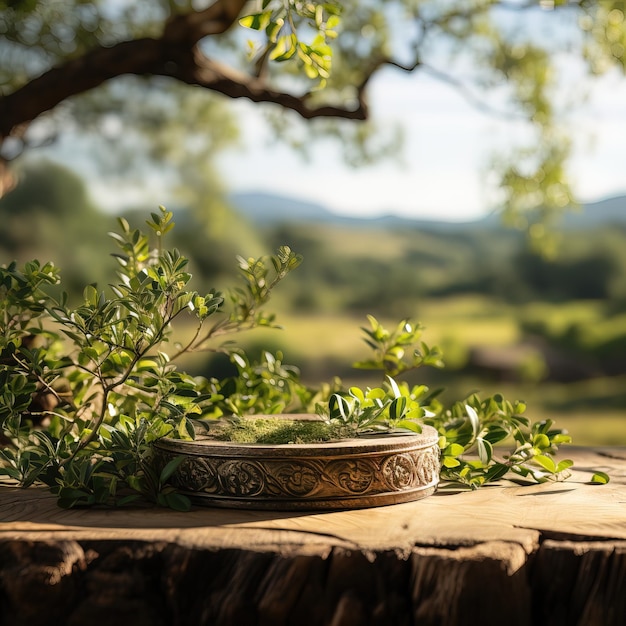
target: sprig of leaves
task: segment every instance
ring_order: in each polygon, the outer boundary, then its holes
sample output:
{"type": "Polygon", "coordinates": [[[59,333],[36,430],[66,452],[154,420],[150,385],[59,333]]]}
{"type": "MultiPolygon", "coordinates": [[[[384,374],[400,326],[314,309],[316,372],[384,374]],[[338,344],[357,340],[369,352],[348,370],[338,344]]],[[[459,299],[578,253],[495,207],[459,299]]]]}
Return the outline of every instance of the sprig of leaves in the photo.
{"type": "Polygon", "coordinates": [[[334,2],[306,2],[262,0],[259,10],[243,17],[239,21],[241,26],[257,32],[259,36],[256,41],[248,40],[249,56],[255,61],[260,74],[261,68],[268,60],[278,62],[295,62],[300,70],[310,79],[318,81],[318,88],[323,88],[331,74],[332,62],[332,49],[328,42],[337,37],[337,28],[340,24],[341,6],[334,2]],[[305,40],[303,34],[313,33],[312,39],[305,40]]]}
{"type": "MultiPolygon", "coordinates": [[[[69,304],[64,294],[58,300],[48,295],[43,287],[60,282],[55,267],[33,261],[19,271],[15,263],[0,269],[0,431],[6,442],[0,450],[0,475],[25,486],[41,481],[57,492],[61,506],[122,505],[142,498],[181,510],[190,504],[166,483],[174,466],[159,467],[153,456],[153,442],[167,435],[187,439],[194,437],[193,419],[218,413],[226,399],[221,385],[191,376],[175,367],[175,359],[185,353],[206,346],[206,342],[223,334],[272,324],[274,319],[261,311],[273,289],[301,260],[286,246],[269,258],[238,260],[244,285],[232,291],[229,304],[216,289],[203,296],[189,289],[188,260],[176,250],[164,249],[163,238],[173,228],[172,213],[162,207],[146,222],[156,239],[156,247],[151,246],[149,235],[131,228],[126,220],[119,218],[119,231],[110,234],[117,246],[118,281],[106,291],[88,284],[78,307],[69,304]],[[194,339],[170,357],[168,350],[174,322],[183,315],[197,323],[194,339]],[[210,319],[210,329],[202,332],[210,319]]],[[[275,385],[275,393],[269,394],[275,381],[257,370],[260,401],[275,405],[294,391],[275,385]]],[[[287,369],[267,357],[267,367],[273,366],[273,376],[287,369]]],[[[220,348],[236,355],[236,348],[220,348]]]]}
{"type": "Polygon", "coordinates": [[[395,328],[391,331],[386,328],[372,315],[367,316],[371,328],[361,327],[365,335],[364,340],[373,352],[372,358],[354,363],[354,367],[361,369],[374,369],[383,370],[387,376],[395,377],[407,371],[423,366],[444,367],[441,350],[436,346],[431,346],[420,340],[424,329],[422,325],[406,319],[399,322],[395,328]]]}
{"type": "MultiPolygon", "coordinates": [[[[573,463],[568,458],[557,462],[554,458],[559,446],[572,441],[564,430],[554,428],[552,420],[532,423],[524,414],[527,406],[521,401],[510,402],[498,394],[483,400],[476,393],[446,409],[437,400],[438,391],[431,392],[423,384],[409,389],[407,383],[393,383],[401,396],[420,405],[422,422],[434,427],[439,432],[439,446],[441,450],[441,479],[474,488],[499,479],[511,472],[524,479],[540,482],[564,479],[573,463]],[[503,451],[502,446],[511,443],[512,450],[503,451]]],[[[354,364],[356,368],[381,370],[390,381],[395,376],[424,365],[443,366],[442,354],[438,347],[431,347],[421,340],[423,326],[404,319],[390,332],[376,318],[369,316],[370,328],[363,328],[365,341],[374,354],[371,358],[354,364]]],[[[381,413],[385,395],[380,390],[364,392],[350,391],[352,399],[333,400],[333,414],[345,415],[359,423],[360,398],[368,399],[367,410],[373,414],[372,402],[381,413]],[[368,393],[374,393],[378,400],[368,398],[368,393]]],[[[364,412],[364,420],[370,416],[364,412]]]]}
{"type": "Polygon", "coordinates": [[[499,479],[512,472],[518,476],[538,483],[566,478],[573,462],[567,458],[558,462],[554,459],[560,445],[572,442],[570,437],[564,430],[555,428],[552,420],[531,423],[530,419],[523,415],[526,408],[523,402],[510,402],[497,394],[483,400],[477,395],[456,403],[451,408],[431,417],[427,417],[424,422],[436,428],[439,433],[439,445],[442,451],[441,479],[475,488],[499,479]],[[512,443],[512,449],[501,447],[512,443]]]}
{"type": "Polygon", "coordinates": [[[330,423],[349,427],[355,435],[360,435],[403,432],[421,432],[421,425],[417,420],[431,414],[420,403],[416,397],[410,395],[405,388],[401,388],[392,377],[388,377],[384,387],[370,388],[363,390],[357,387],[351,387],[347,393],[335,393],[330,396],[327,404],[318,404],[317,409],[318,414],[323,417],[330,423]]]}

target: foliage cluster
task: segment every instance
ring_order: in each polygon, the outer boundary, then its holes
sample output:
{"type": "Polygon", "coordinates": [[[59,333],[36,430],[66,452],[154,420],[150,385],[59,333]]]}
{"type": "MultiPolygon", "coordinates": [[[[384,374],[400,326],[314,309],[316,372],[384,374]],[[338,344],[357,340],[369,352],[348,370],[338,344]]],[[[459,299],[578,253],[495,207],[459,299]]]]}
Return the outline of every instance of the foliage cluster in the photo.
{"type": "Polygon", "coordinates": [[[434,427],[439,434],[439,445],[442,455],[441,479],[474,488],[501,478],[509,472],[534,481],[558,480],[566,476],[572,462],[566,459],[557,463],[553,458],[561,444],[570,442],[570,437],[564,431],[554,428],[551,420],[533,423],[524,414],[526,407],[523,402],[509,402],[499,394],[483,399],[475,394],[446,408],[437,400],[442,390],[431,390],[426,386],[398,382],[392,377],[423,365],[444,366],[438,348],[429,348],[421,339],[422,328],[406,320],[402,321],[394,331],[389,331],[370,315],[370,328],[364,328],[367,343],[374,349],[374,359],[354,366],[376,367],[386,373],[388,382],[381,388],[362,390],[353,387],[347,394],[336,393],[331,396],[326,414],[332,422],[351,423],[365,432],[406,430],[419,432],[421,423],[434,427]],[[512,442],[512,450],[501,447],[512,442]]]}
{"type": "MultiPolygon", "coordinates": [[[[133,502],[139,495],[178,509],[189,504],[165,484],[174,467],[170,466],[158,474],[152,462],[152,442],[164,436],[192,437],[191,416],[221,413],[220,404],[225,398],[217,381],[198,380],[176,368],[174,360],[189,350],[201,350],[221,336],[259,326],[272,326],[272,319],[261,311],[274,286],[301,262],[298,256],[285,247],[272,257],[270,266],[264,260],[238,259],[243,284],[224,295],[216,291],[201,295],[186,288],[191,276],[186,269],[188,261],[175,250],[163,250],[160,242],[173,225],[170,213],[163,209],[148,222],[157,240],[157,249],[151,249],[148,236],[131,228],[120,218],[121,233],[111,233],[117,244],[118,281],[107,294],[88,284],[82,305],[69,307],[65,293],[58,299],[47,294],[43,286],[59,282],[59,273],[53,265],[31,261],[21,269],[14,263],[1,268],[0,404],[3,438],[2,473],[24,486],[43,481],[56,491],[63,506],[133,502]],[[184,345],[174,345],[169,354],[162,349],[171,336],[173,321],[183,315],[194,317],[197,329],[184,345]]],[[[267,394],[256,396],[251,388],[244,403],[249,410],[257,402],[268,401],[267,394]]],[[[264,376],[251,368],[247,381],[252,385],[264,376]]],[[[225,410],[232,411],[235,403],[232,399],[225,410]]]]}
{"type": "Polygon", "coordinates": [[[272,2],[272,0],[262,0],[261,11],[247,15],[239,20],[239,24],[263,35],[256,41],[248,39],[249,55],[251,60],[265,57],[274,62],[298,61],[298,73],[301,71],[310,79],[319,81],[318,88],[324,88],[331,73],[332,51],[329,42],[337,37],[336,29],[340,23],[341,5],[335,2],[311,3],[272,2]],[[313,32],[314,36],[309,42],[305,41],[301,31],[313,32]]]}
{"type": "Polygon", "coordinates": [[[370,328],[363,329],[374,356],[356,366],[379,369],[387,376],[381,388],[343,390],[338,381],[311,390],[300,381],[297,369],[282,363],[282,355],[266,352],[260,362],[253,362],[235,343],[224,338],[245,330],[274,325],[274,317],[263,310],[275,286],[300,264],[301,257],[284,246],[268,258],[238,258],[240,284],[224,294],[215,289],[203,295],[189,289],[188,260],[175,249],[164,249],[163,238],[173,228],[172,214],[163,208],[147,222],[157,243],[152,250],[149,237],[120,218],[120,232],[110,233],[117,245],[118,280],[106,293],[89,284],[85,289],[82,305],[70,307],[64,294],[55,299],[46,288],[59,282],[59,273],[51,263],[29,262],[21,269],[14,263],[0,268],[0,422],[2,429],[0,474],[23,486],[45,482],[58,496],[61,506],[127,504],[143,498],[178,509],[188,508],[190,502],[167,483],[180,459],[160,469],[154,462],[152,444],[161,437],[194,438],[197,425],[224,416],[309,412],[314,406],[330,426],[359,437],[374,432],[419,431],[423,422],[438,429],[443,457],[442,477],[473,487],[498,478],[510,470],[537,481],[562,478],[571,462],[552,460],[558,446],[570,439],[550,423],[531,424],[523,415],[524,403],[510,403],[497,396],[481,401],[476,395],[447,409],[437,401],[437,392],[394,380],[407,371],[423,365],[442,366],[440,351],[421,342],[422,327],[405,319],[391,332],[370,315],[370,328]],[[175,366],[181,354],[206,349],[226,351],[237,368],[237,375],[226,379],[193,377],[175,366]],[[182,342],[172,341],[173,324],[184,315],[194,319],[195,331],[182,342]],[[497,454],[494,446],[512,438],[516,444],[511,454],[497,454]]]}

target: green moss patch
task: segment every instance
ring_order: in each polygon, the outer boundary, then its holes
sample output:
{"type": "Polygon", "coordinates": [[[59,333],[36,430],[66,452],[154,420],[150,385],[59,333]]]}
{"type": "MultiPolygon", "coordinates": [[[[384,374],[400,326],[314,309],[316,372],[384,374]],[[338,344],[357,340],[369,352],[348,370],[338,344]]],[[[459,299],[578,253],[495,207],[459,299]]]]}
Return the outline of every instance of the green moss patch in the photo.
{"type": "Polygon", "coordinates": [[[225,422],[210,430],[211,435],[217,440],[238,443],[264,444],[268,445],[293,444],[324,443],[354,436],[354,431],[344,426],[334,425],[321,421],[305,421],[266,418],[262,419],[244,419],[233,422],[225,422]]]}

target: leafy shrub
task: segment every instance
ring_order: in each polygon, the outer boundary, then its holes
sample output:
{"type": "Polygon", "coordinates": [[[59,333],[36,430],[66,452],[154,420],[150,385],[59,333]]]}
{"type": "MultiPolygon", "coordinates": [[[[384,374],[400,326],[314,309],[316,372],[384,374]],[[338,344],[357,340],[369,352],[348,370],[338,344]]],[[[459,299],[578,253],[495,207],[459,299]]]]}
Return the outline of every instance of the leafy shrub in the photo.
{"type": "Polygon", "coordinates": [[[447,409],[437,401],[437,392],[396,381],[405,371],[426,365],[443,366],[441,351],[421,341],[422,327],[405,319],[391,332],[370,315],[365,337],[373,356],[355,366],[383,371],[385,383],[379,388],[343,390],[338,379],[313,390],[302,384],[297,369],[284,363],[281,355],[264,352],[256,362],[227,337],[241,331],[274,325],[274,316],[262,311],[276,286],[302,261],[289,247],[280,247],[274,256],[238,260],[240,284],[224,293],[213,289],[203,295],[189,289],[188,261],[176,250],[163,249],[163,238],[174,226],[171,213],[162,208],[147,223],[157,241],[155,250],[150,247],[149,237],[120,218],[120,233],[110,233],[117,246],[118,281],[105,292],[88,284],[80,306],[69,306],[65,295],[54,299],[47,290],[61,281],[56,267],[33,260],[20,269],[13,263],[0,269],[0,424],[3,439],[0,454],[0,475],[23,486],[43,482],[57,494],[60,506],[121,505],[144,499],[177,509],[188,509],[190,501],[167,483],[182,458],[159,468],[153,456],[153,443],[161,437],[194,438],[196,423],[225,416],[310,412],[314,406],[332,428],[338,426],[357,436],[371,432],[420,431],[422,422],[437,428],[442,455],[442,478],[477,487],[510,471],[538,481],[562,477],[572,462],[552,460],[558,445],[570,439],[548,421],[532,425],[523,415],[524,403],[510,403],[498,396],[481,401],[476,395],[447,409]],[[236,367],[236,375],[222,379],[193,377],[175,366],[182,355],[199,350],[223,351],[236,367]],[[183,317],[194,322],[194,330],[182,345],[171,341],[174,324],[183,317]],[[516,443],[511,454],[496,454],[495,446],[510,438],[516,443]]]}
{"type": "MultiPolygon", "coordinates": [[[[163,209],[148,222],[157,239],[157,250],[150,249],[149,238],[120,218],[121,233],[111,233],[120,251],[114,255],[119,265],[118,281],[107,294],[90,285],[85,288],[83,304],[69,308],[65,294],[57,301],[44,288],[59,283],[59,273],[53,265],[32,261],[19,270],[14,263],[0,269],[0,420],[5,444],[0,453],[0,472],[25,487],[37,481],[50,485],[64,506],[131,502],[141,497],[176,508],[187,508],[189,503],[165,483],[174,468],[168,466],[158,475],[153,464],[152,443],[163,436],[193,437],[192,416],[220,415],[222,401],[230,411],[242,403],[222,396],[219,382],[195,378],[176,368],[175,361],[188,351],[205,349],[224,335],[274,323],[261,310],[275,285],[300,263],[300,257],[284,247],[271,257],[271,269],[266,259],[238,259],[243,285],[224,295],[216,290],[203,295],[185,289],[192,275],[187,270],[187,260],[175,250],[162,250],[162,239],[173,226],[171,213],[163,209]],[[195,318],[195,330],[187,344],[166,352],[174,321],[183,316],[195,318]]],[[[233,347],[218,346],[238,360],[244,359],[233,347]]],[[[268,402],[270,384],[265,395],[256,400],[268,402]]],[[[255,401],[248,400],[244,408],[251,408],[255,401]]]]}

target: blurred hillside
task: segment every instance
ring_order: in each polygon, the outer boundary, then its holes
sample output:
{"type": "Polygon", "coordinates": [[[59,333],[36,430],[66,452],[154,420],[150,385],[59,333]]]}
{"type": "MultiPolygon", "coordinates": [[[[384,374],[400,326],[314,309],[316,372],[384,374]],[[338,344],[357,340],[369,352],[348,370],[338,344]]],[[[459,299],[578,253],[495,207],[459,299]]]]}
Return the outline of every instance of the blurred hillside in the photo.
{"type": "MultiPolygon", "coordinates": [[[[459,222],[404,218],[391,214],[373,218],[363,218],[340,215],[318,203],[308,202],[301,199],[263,192],[241,192],[230,194],[229,199],[237,211],[258,226],[278,225],[288,223],[318,223],[354,225],[359,228],[369,227],[378,228],[401,228],[405,226],[430,230],[445,231],[470,228],[503,230],[499,216],[494,214],[479,220],[459,222]]],[[[580,207],[573,207],[564,213],[558,227],[563,230],[593,228],[614,224],[626,225],[626,196],[618,196],[589,203],[580,207]]]]}
{"type": "MultiPolygon", "coordinates": [[[[339,375],[347,381],[370,382],[350,366],[366,355],[359,328],[369,313],[392,325],[404,317],[422,321],[426,328],[424,340],[443,346],[447,369],[414,372],[414,380],[447,387],[447,394],[457,399],[477,389],[506,391],[534,402],[538,411],[548,416],[595,417],[597,441],[605,442],[615,422],[626,432],[626,197],[605,200],[565,215],[559,255],[551,261],[528,251],[524,234],[503,228],[495,217],[464,224],[399,218],[356,219],[337,216],[320,205],[264,194],[234,194],[210,214],[197,208],[174,210],[177,225],[169,242],[189,257],[197,290],[226,289],[235,284],[235,255],[256,256],[287,244],[305,257],[302,265],[276,292],[272,306],[286,330],[256,333],[242,339],[251,350],[282,349],[286,360],[300,367],[305,379],[315,384],[339,375]],[[608,417],[614,420],[608,427],[600,420],[608,417]]],[[[61,268],[66,288],[78,299],[85,284],[96,281],[103,286],[113,280],[112,246],[105,232],[115,229],[115,216],[103,214],[87,196],[83,181],[57,165],[40,164],[30,170],[20,186],[0,200],[0,263],[31,258],[54,261],[61,268]]],[[[225,365],[219,360],[201,357],[188,365],[199,373],[215,373],[225,365]]],[[[139,227],[154,207],[146,207],[126,212],[129,220],[139,227]]]]}
{"type": "Polygon", "coordinates": [[[523,234],[503,227],[493,218],[463,224],[393,217],[363,219],[335,216],[322,206],[299,204],[297,200],[266,195],[247,194],[232,197],[240,212],[256,223],[272,246],[287,244],[304,254],[306,260],[289,290],[291,309],[302,312],[372,314],[385,318],[422,317],[423,309],[432,309],[432,302],[471,301],[484,303],[471,313],[488,317],[491,312],[507,309],[507,316],[515,318],[522,349],[503,352],[471,345],[464,365],[501,378],[522,378],[526,360],[536,361],[536,376],[562,382],[626,372],[626,197],[610,199],[571,211],[564,218],[560,251],[556,259],[548,260],[529,251],[523,234]]]}

